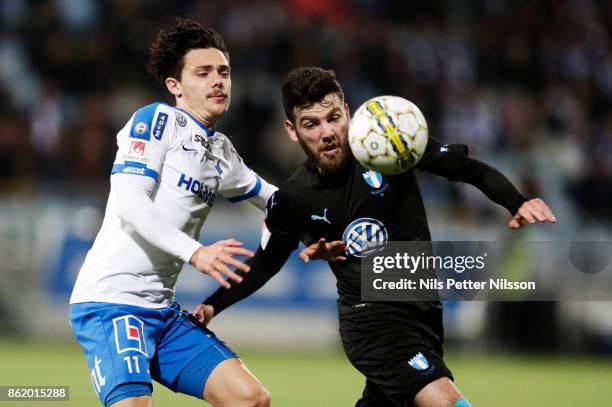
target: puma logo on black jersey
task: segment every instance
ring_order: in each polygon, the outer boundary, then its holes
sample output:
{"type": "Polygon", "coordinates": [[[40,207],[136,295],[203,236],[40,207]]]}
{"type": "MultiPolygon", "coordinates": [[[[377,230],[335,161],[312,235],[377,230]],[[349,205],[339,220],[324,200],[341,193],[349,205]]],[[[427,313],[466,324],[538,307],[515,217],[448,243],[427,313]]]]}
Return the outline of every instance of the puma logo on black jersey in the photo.
{"type": "Polygon", "coordinates": [[[329,224],[331,224],[331,223],[327,218],[327,208],[325,208],[324,211],[323,216],[314,215],[311,215],[311,220],[315,221],[316,220],[320,220],[325,222],[329,224]]]}

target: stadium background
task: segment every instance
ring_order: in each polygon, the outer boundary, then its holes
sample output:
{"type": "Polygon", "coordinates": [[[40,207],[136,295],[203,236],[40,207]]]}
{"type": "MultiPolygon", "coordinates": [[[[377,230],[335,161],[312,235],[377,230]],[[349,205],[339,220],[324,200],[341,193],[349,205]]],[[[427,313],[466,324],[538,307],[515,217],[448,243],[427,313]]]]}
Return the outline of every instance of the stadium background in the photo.
{"type": "MultiPolygon", "coordinates": [[[[0,4],[0,368],[0,385],[69,384],[72,394],[70,405],[95,405],[85,361],[70,334],[67,318],[67,301],[76,273],[102,219],[115,147],[115,133],[138,107],[157,100],[171,102],[166,93],[145,70],[147,47],[159,26],[179,15],[190,16],[220,31],[230,49],[233,81],[232,107],[218,128],[229,135],[246,162],[268,180],[278,183],[303,159],[300,150],[285,137],[279,91],[280,77],[295,65],[313,64],[335,69],[352,108],[373,95],[396,94],[410,99],[423,109],[432,134],[444,141],[469,144],[471,155],[498,167],[529,196],[542,196],[554,209],[560,224],[511,233],[504,227],[509,215],[469,186],[453,184],[426,174],[418,174],[435,240],[612,240],[612,2],[591,0],[533,1],[487,0],[480,1],[302,0],[280,1],[187,1],[3,0],[0,4]]],[[[537,406],[612,405],[612,306],[609,302],[458,303],[446,303],[449,364],[456,373],[458,383],[476,406],[537,406]]],[[[234,347],[272,392],[275,406],[347,406],[356,400],[364,382],[343,357],[336,334],[334,278],[323,263],[303,267],[295,258],[259,294],[227,311],[211,327],[234,347]]],[[[206,243],[233,235],[253,248],[257,244],[261,214],[244,203],[231,206],[219,199],[201,237],[206,243]]],[[[208,279],[188,267],[179,279],[178,300],[190,308],[215,287],[208,279]]],[[[156,387],[157,405],[167,405],[174,395],[156,387]]],[[[181,396],[173,405],[198,405],[196,401],[181,396]]]]}

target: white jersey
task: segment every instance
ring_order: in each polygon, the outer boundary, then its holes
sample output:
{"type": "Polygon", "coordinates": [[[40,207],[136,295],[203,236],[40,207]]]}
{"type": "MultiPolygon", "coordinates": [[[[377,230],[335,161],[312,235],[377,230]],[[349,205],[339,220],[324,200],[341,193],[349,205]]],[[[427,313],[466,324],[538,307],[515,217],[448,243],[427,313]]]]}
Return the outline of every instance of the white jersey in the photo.
{"type": "Polygon", "coordinates": [[[201,245],[197,241],[204,222],[218,193],[232,203],[247,199],[263,210],[267,200],[276,188],[262,180],[246,166],[226,136],[211,130],[185,111],[158,102],[138,110],[117,136],[118,152],[112,169],[111,188],[103,224],[79,273],[69,303],[104,302],[135,305],[150,308],[166,307],[174,298],[176,280],[183,265],[201,245]]]}

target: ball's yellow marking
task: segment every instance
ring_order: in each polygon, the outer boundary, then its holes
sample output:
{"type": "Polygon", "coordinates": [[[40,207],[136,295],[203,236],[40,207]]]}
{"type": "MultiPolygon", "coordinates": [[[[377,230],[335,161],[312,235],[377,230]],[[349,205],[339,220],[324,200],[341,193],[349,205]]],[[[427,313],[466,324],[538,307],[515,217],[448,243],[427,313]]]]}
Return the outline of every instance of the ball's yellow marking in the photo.
{"type": "Polygon", "coordinates": [[[387,137],[392,144],[400,160],[404,161],[408,159],[410,153],[403,141],[397,127],[393,123],[379,102],[374,100],[368,103],[367,109],[373,116],[384,131],[387,137]]]}

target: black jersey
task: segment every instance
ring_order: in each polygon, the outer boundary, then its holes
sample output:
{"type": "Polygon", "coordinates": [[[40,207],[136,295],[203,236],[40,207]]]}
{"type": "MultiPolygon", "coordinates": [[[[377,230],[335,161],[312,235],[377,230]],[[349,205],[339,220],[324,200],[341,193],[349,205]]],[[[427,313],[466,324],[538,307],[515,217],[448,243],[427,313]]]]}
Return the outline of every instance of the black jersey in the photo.
{"type": "MultiPolygon", "coordinates": [[[[348,165],[340,171],[323,176],[309,160],[303,164],[280,188],[268,201],[266,223],[269,234],[263,236],[261,246],[254,258],[250,259],[251,271],[241,284],[235,285],[230,290],[220,290],[204,302],[214,305],[216,313],[259,288],[280,269],[290,254],[301,240],[308,245],[324,237],[328,241],[343,240],[346,246],[347,260],[329,263],[336,277],[339,296],[342,301],[350,303],[360,302],[360,258],[380,249],[389,241],[427,241],[431,239],[425,209],[413,169],[404,173],[392,176],[385,176],[365,168],[352,158],[348,165]]],[[[461,181],[473,184],[483,191],[490,199],[502,205],[514,214],[525,199],[502,174],[485,164],[467,157],[468,149],[463,145],[445,145],[430,137],[425,153],[415,168],[445,177],[451,181],[461,181]]]]}
{"type": "MultiPolygon", "coordinates": [[[[340,299],[350,302],[358,302],[360,295],[360,270],[361,258],[383,247],[387,241],[423,241],[431,240],[425,209],[413,169],[395,176],[385,176],[365,168],[353,159],[342,171],[322,176],[316,167],[308,160],[283,184],[269,203],[266,224],[271,233],[280,237],[295,248],[300,240],[308,245],[324,237],[328,241],[343,240],[346,246],[347,261],[329,263],[336,277],[340,299]]],[[[436,139],[430,139],[425,153],[416,168],[438,174],[454,180],[454,175],[459,173],[468,149],[462,145],[441,145],[436,139]]]]}

